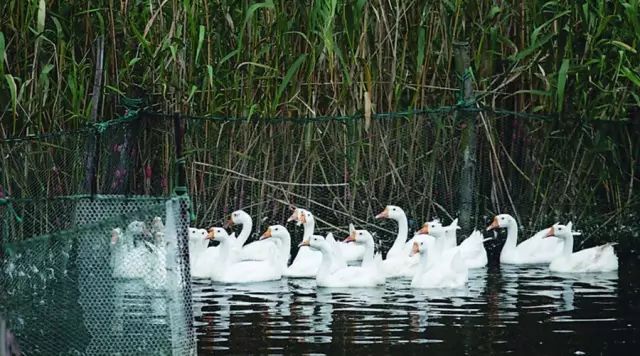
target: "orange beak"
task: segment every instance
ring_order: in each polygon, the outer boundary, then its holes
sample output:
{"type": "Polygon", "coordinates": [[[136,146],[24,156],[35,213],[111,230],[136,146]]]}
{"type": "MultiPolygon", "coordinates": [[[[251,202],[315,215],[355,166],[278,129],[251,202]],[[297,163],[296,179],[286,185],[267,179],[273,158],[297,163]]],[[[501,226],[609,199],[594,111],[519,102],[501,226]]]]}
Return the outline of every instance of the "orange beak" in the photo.
{"type": "Polygon", "coordinates": [[[388,210],[386,207],[382,212],[375,216],[376,219],[387,218],[389,217],[388,210]]]}
{"type": "Polygon", "coordinates": [[[427,223],[423,224],[422,228],[418,230],[418,233],[421,234],[428,234],[429,232],[429,227],[427,223]]]}
{"type": "Polygon", "coordinates": [[[419,246],[417,242],[414,242],[412,248],[410,255],[410,256],[414,256],[416,254],[420,252],[419,246]]]}
{"type": "Polygon", "coordinates": [[[555,236],[555,231],[554,227],[551,227],[545,236],[545,238],[552,236],[555,236]]]}
{"type": "Polygon", "coordinates": [[[306,217],[304,213],[300,213],[299,216],[298,221],[302,223],[302,224],[306,224],[307,222],[307,221],[306,217]]]}
{"type": "Polygon", "coordinates": [[[227,221],[223,226],[223,228],[227,229],[228,228],[231,226],[235,225],[234,224],[234,223],[230,216],[229,219],[227,221]]]}
{"type": "Polygon", "coordinates": [[[210,228],[206,237],[205,236],[205,240],[214,240],[215,238],[215,230],[212,228],[210,228]]]}
{"type": "Polygon", "coordinates": [[[348,236],[347,236],[343,242],[347,243],[350,242],[356,242],[356,240],[355,231],[348,236]]]}
{"type": "Polygon", "coordinates": [[[260,240],[262,240],[272,237],[271,229],[269,227],[263,234],[260,238],[260,240]]]}
{"type": "Polygon", "coordinates": [[[497,216],[495,216],[492,222],[487,228],[486,230],[488,231],[494,229],[499,228],[499,225],[497,216]]]}
{"type": "Polygon", "coordinates": [[[309,240],[304,240],[297,246],[299,247],[306,246],[310,246],[309,240]]]}

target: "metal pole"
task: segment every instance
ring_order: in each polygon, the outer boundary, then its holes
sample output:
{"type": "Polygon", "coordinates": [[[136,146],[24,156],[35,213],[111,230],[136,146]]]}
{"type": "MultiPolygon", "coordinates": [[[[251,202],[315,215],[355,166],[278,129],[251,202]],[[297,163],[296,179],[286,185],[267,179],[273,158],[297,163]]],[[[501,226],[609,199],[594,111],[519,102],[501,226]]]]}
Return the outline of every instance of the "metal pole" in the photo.
{"type": "Polygon", "coordinates": [[[472,213],[474,209],[474,196],[476,188],[475,180],[476,166],[476,144],[477,140],[476,123],[476,119],[477,115],[472,111],[467,109],[474,104],[474,99],[470,61],[470,49],[469,42],[454,42],[455,68],[460,80],[461,99],[457,113],[459,121],[464,122],[461,140],[462,154],[462,168],[459,193],[459,222],[463,232],[470,231],[472,226],[472,213]]]}

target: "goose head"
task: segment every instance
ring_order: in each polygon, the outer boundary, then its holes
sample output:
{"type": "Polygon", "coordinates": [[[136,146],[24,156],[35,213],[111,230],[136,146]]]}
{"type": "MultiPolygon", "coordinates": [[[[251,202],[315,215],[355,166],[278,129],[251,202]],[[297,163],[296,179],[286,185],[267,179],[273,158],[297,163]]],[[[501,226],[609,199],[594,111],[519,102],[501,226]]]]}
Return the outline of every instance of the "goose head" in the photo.
{"type": "Polygon", "coordinates": [[[553,236],[564,239],[571,237],[575,235],[579,235],[580,233],[572,231],[572,222],[570,222],[566,225],[564,225],[557,223],[553,225],[549,228],[547,233],[544,238],[553,236]]]}
{"type": "Polygon", "coordinates": [[[434,220],[424,223],[421,228],[417,231],[417,234],[427,235],[428,234],[430,235],[439,237],[440,236],[445,232],[445,228],[443,227],[441,223],[438,219],[434,219],[434,220]]]}
{"type": "Polygon", "coordinates": [[[511,215],[507,214],[500,214],[495,216],[491,224],[487,227],[487,231],[495,229],[512,227],[517,225],[515,220],[511,215]]]}
{"type": "Polygon", "coordinates": [[[367,245],[369,244],[374,245],[374,240],[372,235],[366,230],[355,230],[355,229],[350,231],[350,235],[345,238],[344,242],[353,242],[357,244],[362,244],[367,245]]]}
{"type": "Polygon", "coordinates": [[[328,241],[327,241],[321,236],[317,235],[313,235],[307,240],[302,241],[298,246],[300,247],[305,246],[307,246],[314,250],[318,251],[322,251],[326,252],[330,251],[330,247],[328,241]]]}
{"type": "Polygon", "coordinates": [[[208,229],[208,232],[206,236],[206,239],[218,241],[223,242],[228,240],[232,238],[231,237],[225,229],[220,227],[212,227],[208,229]]]}
{"type": "Polygon", "coordinates": [[[122,237],[122,230],[119,228],[114,228],[112,231],[111,245],[115,245],[119,242],[117,241],[121,241],[122,237]]]}
{"type": "Polygon", "coordinates": [[[152,230],[155,232],[164,230],[164,225],[161,218],[157,216],[152,220],[152,222],[151,227],[152,225],[152,230]]]}
{"type": "Polygon", "coordinates": [[[237,210],[233,212],[232,212],[228,220],[224,226],[226,228],[227,228],[234,225],[242,225],[247,224],[251,222],[251,218],[249,214],[242,210],[237,210]]]}
{"type": "Polygon", "coordinates": [[[411,251],[409,255],[411,257],[417,254],[425,255],[431,246],[429,246],[433,241],[433,236],[429,235],[416,235],[413,240],[414,241],[412,247],[411,251]]]}
{"type": "Polygon", "coordinates": [[[204,229],[190,228],[189,229],[189,239],[197,241],[198,240],[208,239],[208,231],[204,229]]]}
{"type": "Polygon", "coordinates": [[[290,235],[288,231],[284,226],[280,225],[273,225],[268,227],[268,229],[264,232],[260,238],[260,240],[264,240],[270,238],[277,238],[283,240],[285,240],[290,239],[290,235]]]}
{"type": "Polygon", "coordinates": [[[132,221],[127,227],[125,231],[126,234],[132,237],[137,238],[135,237],[140,237],[144,239],[150,239],[152,236],[145,223],[141,221],[132,221]]]}
{"type": "Polygon", "coordinates": [[[292,214],[287,220],[287,222],[294,221],[299,225],[303,224],[304,225],[311,222],[315,222],[315,218],[311,212],[305,209],[299,208],[295,208],[295,209],[292,214]]]}
{"type": "Polygon", "coordinates": [[[387,205],[384,210],[375,217],[377,219],[381,219],[383,218],[397,220],[401,219],[406,216],[404,212],[400,207],[392,205],[387,205]]]}

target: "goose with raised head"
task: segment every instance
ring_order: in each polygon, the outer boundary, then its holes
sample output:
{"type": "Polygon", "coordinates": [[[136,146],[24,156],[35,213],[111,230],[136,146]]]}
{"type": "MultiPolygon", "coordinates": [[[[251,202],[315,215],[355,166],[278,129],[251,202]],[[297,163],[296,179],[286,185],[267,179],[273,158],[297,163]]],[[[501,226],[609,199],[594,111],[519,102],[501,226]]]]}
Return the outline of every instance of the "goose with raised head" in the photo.
{"type": "Polygon", "coordinates": [[[563,241],[556,237],[545,238],[550,228],[545,228],[526,240],[518,244],[518,226],[516,221],[510,214],[500,214],[495,216],[491,224],[487,229],[488,230],[503,228],[507,229],[507,236],[506,241],[501,251],[500,260],[501,264],[534,264],[549,263],[563,252],[563,241]]]}
{"type": "Polygon", "coordinates": [[[359,266],[348,266],[337,261],[330,242],[320,236],[311,236],[311,238],[307,241],[300,242],[300,246],[308,246],[322,253],[322,261],[316,279],[317,287],[343,288],[352,287],[374,287],[378,285],[380,280],[377,269],[373,266],[368,264],[367,267],[359,266]]]}
{"type": "Polygon", "coordinates": [[[405,212],[400,207],[388,204],[382,212],[375,216],[376,219],[392,219],[398,223],[398,232],[392,246],[387,253],[386,258],[406,257],[411,249],[411,243],[407,242],[408,232],[408,221],[405,212]]]}
{"type": "Polygon", "coordinates": [[[456,231],[460,228],[457,223],[459,219],[454,219],[450,225],[445,227],[437,220],[425,223],[417,234],[429,234],[442,239],[441,246],[443,252],[452,249],[459,250],[464,261],[468,268],[472,269],[485,267],[488,261],[486,251],[484,247],[484,238],[480,231],[475,230],[459,245],[456,244],[456,231]]]}
{"type": "Polygon", "coordinates": [[[386,280],[382,257],[380,253],[375,253],[375,242],[373,236],[366,230],[357,230],[355,229],[351,231],[350,235],[345,238],[344,242],[358,244],[363,246],[365,251],[364,252],[361,267],[367,268],[375,281],[380,285],[384,284],[386,280]]]}
{"type": "Polygon", "coordinates": [[[613,248],[613,243],[609,243],[573,252],[573,236],[580,234],[572,231],[572,224],[570,221],[567,225],[555,224],[547,231],[546,238],[553,236],[564,240],[564,245],[563,252],[551,261],[549,268],[552,272],[571,273],[610,272],[618,270],[618,259],[613,248]]]}
{"type": "Polygon", "coordinates": [[[430,288],[439,289],[460,288],[464,286],[468,280],[468,270],[459,250],[449,250],[453,252],[450,257],[445,257],[441,251],[442,243],[438,243],[435,237],[428,235],[416,235],[413,240],[412,247],[410,255],[414,255],[419,254],[420,258],[419,266],[411,282],[411,286],[415,288],[430,288]]]}
{"type": "MultiPolygon", "coordinates": [[[[322,259],[322,253],[319,251],[313,250],[308,246],[304,245],[299,247],[298,251],[292,263],[284,273],[285,276],[295,278],[313,278],[317,275],[322,259]]],[[[307,241],[314,235],[315,223],[315,218],[311,212],[305,209],[299,208],[295,208],[292,214],[288,219],[287,222],[295,221],[299,225],[303,225],[303,236],[302,241],[307,241]]]]}
{"type": "Polygon", "coordinates": [[[215,282],[228,283],[250,283],[276,280],[280,279],[288,263],[291,240],[289,233],[285,227],[280,225],[273,225],[268,228],[260,238],[260,241],[271,239],[279,241],[277,250],[268,259],[262,260],[240,260],[235,239],[228,234],[225,229],[218,227],[209,228],[208,238],[212,240],[220,241],[220,255],[211,273],[211,280],[215,282]]]}
{"type": "Polygon", "coordinates": [[[387,253],[386,257],[383,262],[383,268],[386,278],[390,278],[413,277],[418,267],[419,258],[417,255],[413,256],[409,254],[413,240],[407,241],[408,233],[408,223],[406,215],[400,207],[388,204],[382,212],[376,215],[376,219],[392,219],[398,223],[398,233],[391,248],[387,253]]]}
{"type": "Polygon", "coordinates": [[[242,227],[241,231],[236,240],[236,246],[240,249],[237,256],[240,260],[265,260],[270,259],[273,254],[277,252],[278,248],[276,245],[279,241],[269,240],[258,240],[245,245],[246,242],[250,236],[253,226],[253,220],[249,214],[242,210],[237,210],[231,213],[230,217],[225,225],[225,228],[235,225],[241,225],[242,227]]]}

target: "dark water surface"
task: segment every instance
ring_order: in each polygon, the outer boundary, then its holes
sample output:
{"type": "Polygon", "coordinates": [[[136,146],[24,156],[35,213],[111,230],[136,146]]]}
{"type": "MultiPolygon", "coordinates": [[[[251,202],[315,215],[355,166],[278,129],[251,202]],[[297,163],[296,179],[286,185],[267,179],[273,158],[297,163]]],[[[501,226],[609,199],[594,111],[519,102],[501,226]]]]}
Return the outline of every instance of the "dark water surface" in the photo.
{"type": "Polygon", "coordinates": [[[620,271],[615,273],[563,275],[550,273],[546,266],[530,266],[526,267],[491,265],[484,269],[472,270],[467,289],[446,291],[412,289],[409,280],[388,280],[385,287],[366,289],[338,289],[316,288],[315,280],[293,279],[247,285],[225,285],[195,282],[193,289],[199,354],[250,353],[316,353],[337,354],[406,352],[411,353],[433,352],[443,354],[532,354],[587,355],[602,354],[625,355],[636,354],[640,343],[640,256],[634,251],[620,256],[620,271]]]}

